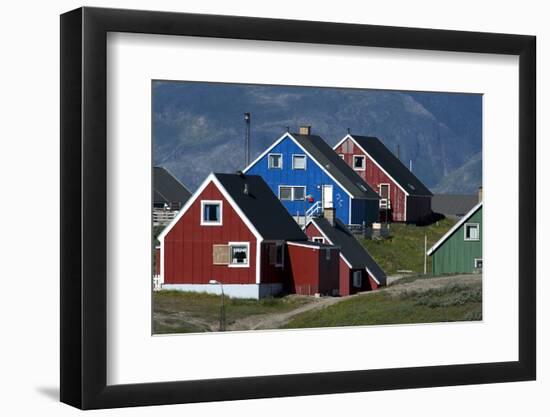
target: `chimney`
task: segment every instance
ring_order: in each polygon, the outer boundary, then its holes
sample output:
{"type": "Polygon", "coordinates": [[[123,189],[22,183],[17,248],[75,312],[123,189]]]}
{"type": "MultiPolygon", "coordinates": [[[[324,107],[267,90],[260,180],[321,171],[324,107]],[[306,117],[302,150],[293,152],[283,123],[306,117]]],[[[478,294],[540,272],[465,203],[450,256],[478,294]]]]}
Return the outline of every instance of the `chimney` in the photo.
{"type": "Polygon", "coordinates": [[[324,208],[323,214],[324,218],[328,221],[331,226],[334,226],[335,224],[335,209],[333,208],[324,208]]]}
{"type": "Polygon", "coordinates": [[[299,129],[299,134],[302,135],[310,135],[311,133],[311,126],[300,126],[299,129]]]}
{"type": "Polygon", "coordinates": [[[478,190],[478,203],[482,202],[482,186],[480,186],[478,190]]]}

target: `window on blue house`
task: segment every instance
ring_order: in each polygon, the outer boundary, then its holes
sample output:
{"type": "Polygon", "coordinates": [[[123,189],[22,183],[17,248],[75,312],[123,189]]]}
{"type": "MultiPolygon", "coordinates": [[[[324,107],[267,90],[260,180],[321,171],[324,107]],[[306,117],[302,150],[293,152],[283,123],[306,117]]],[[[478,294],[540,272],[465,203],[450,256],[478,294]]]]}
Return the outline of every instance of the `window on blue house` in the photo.
{"type": "Polygon", "coordinates": [[[279,199],[285,201],[289,201],[304,200],[305,198],[306,186],[279,186],[279,199]]]}
{"type": "Polygon", "coordinates": [[[272,153],[268,155],[268,168],[271,169],[282,169],[282,154],[272,153]]]}
{"type": "Polygon", "coordinates": [[[306,156],[304,155],[293,155],[292,160],[292,168],[298,170],[298,169],[303,170],[307,169],[306,168],[306,156]]]}

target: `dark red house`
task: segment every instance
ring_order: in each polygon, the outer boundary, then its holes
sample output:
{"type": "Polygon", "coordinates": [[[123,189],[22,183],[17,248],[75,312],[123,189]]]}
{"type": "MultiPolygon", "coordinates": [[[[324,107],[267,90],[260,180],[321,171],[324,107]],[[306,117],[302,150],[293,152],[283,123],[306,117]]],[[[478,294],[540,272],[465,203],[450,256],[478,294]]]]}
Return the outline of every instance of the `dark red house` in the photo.
{"type": "Polygon", "coordinates": [[[308,238],[314,242],[338,246],[340,250],[339,273],[339,289],[340,295],[344,296],[363,291],[373,290],[386,285],[386,276],[384,272],[365,249],[349,231],[347,228],[340,220],[336,219],[330,221],[326,218],[322,217],[318,217],[310,220],[305,230],[308,238]]]}
{"type": "Polygon", "coordinates": [[[211,174],[198,189],[174,219],[159,236],[160,245],[159,280],[161,288],[187,291],[220,293],[222,283],[225,295],[241,298],[259,298],[285,291],[311,295],[318,293],[331,295],[338,290],[338,281],[331,272],[337,270],[339,253],[337,247],[309,242],[307,237],[260,176],[239,174],[211,174]]]}
{"type": "Polygon", "coordinates": [[[390,221],[416,223],[424,220],[431,215],[431,200],[433,195],[427,187],[376,137],[361,136],[348,134],[334,147],[335,152],[359,174],[371,188],[378,192],[381,199],[379,203],[381,221],[390,221]]]}

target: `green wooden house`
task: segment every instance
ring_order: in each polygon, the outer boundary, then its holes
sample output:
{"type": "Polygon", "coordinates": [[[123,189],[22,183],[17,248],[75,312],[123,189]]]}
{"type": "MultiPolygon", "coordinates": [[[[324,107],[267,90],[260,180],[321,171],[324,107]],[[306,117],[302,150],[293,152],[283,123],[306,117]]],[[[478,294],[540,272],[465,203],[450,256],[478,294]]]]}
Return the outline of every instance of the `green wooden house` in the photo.
{"type": "Polygon", "coordinates": [[[475,206],[463,217],[436,243],[428,250],[427,255],[432,257],[432,271],[433,275],[439,275],[449,273],[466,273],[481,272],[483,260],[482,255],[482,201],[475,206]]]}

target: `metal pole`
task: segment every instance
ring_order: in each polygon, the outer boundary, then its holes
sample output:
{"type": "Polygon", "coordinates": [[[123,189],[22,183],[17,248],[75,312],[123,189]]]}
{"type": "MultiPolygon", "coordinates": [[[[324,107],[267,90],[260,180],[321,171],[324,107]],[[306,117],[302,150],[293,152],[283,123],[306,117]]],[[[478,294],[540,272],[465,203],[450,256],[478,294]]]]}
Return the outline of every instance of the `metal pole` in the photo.
{"type": "Polygon", "coordinates": [[[251,114],[247,112],[248,113],[244,113],[244,117],[246,126],[245,139],[245,167],[248,167],[249,163],[250,151],[250,132],[251,114]]]}
{"type": "Polygon", "coordinates": [[[224,295],[223,284],[220,283],[221,289],[221,308],[220,327],[220,331],[225,331],[225,312],[224,299],[224,295]]]}
{"type": "Polygon", "coordinates": [[[427,236],[425,233],[424,246],[424,275],[426,275],[427,271],[427,253],[426,255],[427,249],[427,236]]]}

